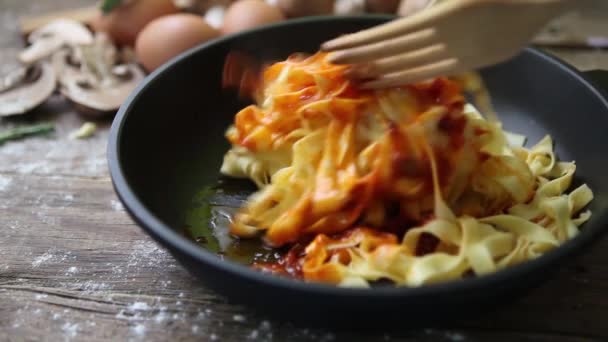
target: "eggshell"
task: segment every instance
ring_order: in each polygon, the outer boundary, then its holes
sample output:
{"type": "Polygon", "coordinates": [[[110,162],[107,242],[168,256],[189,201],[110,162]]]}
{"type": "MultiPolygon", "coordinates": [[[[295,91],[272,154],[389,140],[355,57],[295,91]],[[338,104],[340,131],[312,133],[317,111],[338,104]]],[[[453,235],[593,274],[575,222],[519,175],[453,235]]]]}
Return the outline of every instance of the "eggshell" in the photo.
{"type": "Polygon", "coordinates": [[[141,32],[137,38],[135,48],[137,57],[140,63],[144,66],[146,70],[151,71],[181,53],[193,47],[219,36],[219,31],[213,28],[200,16],[192,14],[183,13],[164,16],[156,19],[150,22],[141,32]]]}
{"type": "Polygon", "coordinates": [[[282,10],[285,15],[289,17],[296,17],[316,15],[332,14],[334,10],[334,4],[335,0],[277,0],[278,7],[282,10]]]}
{"type": "Polygon", "coordinates": [[[233,3],[227,10],[223,18],[222,33],[227,34],[242,31],[263,25],[281,21],[285,19],[285,18],[281,11],[276,7],[272,6],[261,0],[240,0],[233,3]]]}
{"type": "Polygon", "coordinates": [[[171,0],[136,0],[127,3],[116,8],[107,14],[99,13],[97,17],[93,19],[91,25],[95,31],[108,33],[115,43],[122,45],[133,45],[139,32],[152,20],[161,16],[170,14],[177,13],[178,9],[171,0]]]}

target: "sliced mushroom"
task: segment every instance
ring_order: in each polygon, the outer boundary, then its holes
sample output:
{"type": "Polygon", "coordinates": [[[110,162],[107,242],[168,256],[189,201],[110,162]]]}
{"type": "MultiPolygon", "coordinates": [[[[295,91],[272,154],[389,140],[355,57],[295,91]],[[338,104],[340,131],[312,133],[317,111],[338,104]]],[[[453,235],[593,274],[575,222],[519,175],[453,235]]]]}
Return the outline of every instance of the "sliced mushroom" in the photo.
{"type": "Polygon", "coordinates": [[[117,62],[126,64],[129,63],[137,63],[137,59],[135,51],[133,47],[127,46],[123,46],[118,52],[118,58],[117,62]]]}
{"type": "Polygon", "coordinates": [[[94,44],[64,48],[53,54],[51,61],[54,68],[58,76],[59,84],[63,84],[64,80],[79,77],[88,77],[91,83],[96,84],[102,80],[108,81],[113,79],[111,73],[112,66],[119,64],[132,64],[137,63],[131,48],[123,48],[119,51],[113,44],[106,33],[96,33],[94,40],[94,44]]]}
{"type": "Polygon", "coordinates": [[[339,15],[350,15],[361,14],[365,13],[365,4],[366,6],[365,0],[336,0],[334,4],[334,14],[339,15]]]}
{"type": "Polygon", "coordinates": [[[62,49],[57,52],[53,54],[51,60],[51,64],[57,76],[58,84],[61,86],[66,79],[71,79],[78,76],[81,72],[81,60],[76,55],[74,49],[62,49]]]}
{"type": "Polygon", "coordinates": [[[6,87],[4,91],[0,91],[0,116],[6,116],[22,114],[36,107],[50,97],[56,86],[56,75],[49,63],[44,62],[26,67],[22,71],[23,77],[9,87],[6,87]]]}
{"type": "Polygon", "coordinates": [[[96,116],[115,112],[131,92],[145,76],[144,72],[136,63],[115,64],[120,59],[116,49],[106,34],[100,33],[95,36],[93,44],[77,46],[71,50],[61,51],[54,56],[53,61],[59,74],[60,92],[75,105],[77,110],[84,114],[96,116]]]}
{"type": "Polygon", "coordinates": [[[85,79],[71,78],[65,79],[60,90],[63,95],[73,103],[78,111],[84,114],[95,116],[103,115],[115,112],[121,105],[138,84],[145,76],[144,72],[135,64],[121,65],[124,77],[113,86],[107,86],[94,85],[90,83],[85,79]]]}
{"type": "Polygon", "coordinates": [[[2,77],[0,77],[0,93],[7,91],[14,88],[23,82],[27,75],[28,68],[24,67],[20,67],[11,71],[2,77]]]}
{"type": "Polygon", "coordinates": [[[31,64],[49,56],[60,49],[65,46],[87,45],[93,43],[93,35],[84,25],[74,20],[62,19],[58,19],[31,33],[27,40],[31,45],[21,52],[18,57],[20,61],[25,64],[31,64]]]}

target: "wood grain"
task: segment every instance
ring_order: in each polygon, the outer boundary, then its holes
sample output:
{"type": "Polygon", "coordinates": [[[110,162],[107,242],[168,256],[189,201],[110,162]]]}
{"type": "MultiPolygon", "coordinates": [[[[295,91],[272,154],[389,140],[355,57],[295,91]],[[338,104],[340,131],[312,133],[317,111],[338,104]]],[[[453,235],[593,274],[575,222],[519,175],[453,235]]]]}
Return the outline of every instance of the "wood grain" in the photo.
{"type": "Polygon", "coordinates": [[[98,6],[92,6],[90,7],[85,7],[66,10],[54,11],[46,14],[31,16],[26,16],[19,19],[19,32],[25,37],[35,30],[57,19],[70,19],[87,24],[91,23],[99,12],[98,6]]]}
{"type": "MultiPolygon", "coordinates": [[[[411,331],[356,333],[345,331],[321,331],[270,320],[246,308],[232,304],[203,287],[133,223],[115,197],[107,172],[105,151],[110,119],[99,121],[100,130],[90,140],[70,140],[66,136],[85,121],[59,98],[54,98],[38,110],[21,118],[0,121],[0,130],[24,122],[47,120],[56,122],[57,132],[49,138],[33,138],[0,146],[0,341],[122,341],[211,340],[224,341],[485,341],[583,341],[608,339],[608,325],[604,322],[608,316],[608,239],[603,239],[584,255],[567,265],[549,281],[523,298],[486,316],[452,323],[449,327],[432,327],[411,331]]],[[[66,0],[34,3],[15,0],[4,0],[0,28],[12,27],[13,36],[0,36],[0,66],[10,64],[19,43],[16,24],[18,15],[41,13],[51,8],[90,5],[92,1],[66,0]]],[[[600,51],[554,50],[581,69],[608,68],[608,53],[600,51]]]]}

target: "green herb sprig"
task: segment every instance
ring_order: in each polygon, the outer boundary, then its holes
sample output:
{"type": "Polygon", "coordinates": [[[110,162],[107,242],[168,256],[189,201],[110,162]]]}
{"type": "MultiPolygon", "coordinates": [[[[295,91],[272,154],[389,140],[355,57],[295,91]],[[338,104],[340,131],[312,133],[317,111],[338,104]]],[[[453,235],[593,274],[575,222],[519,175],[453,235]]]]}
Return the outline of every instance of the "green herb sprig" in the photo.
{"type": "Polygon", "coordinates": [[[106,14],[113,10],[114,9],[119,6],[123,3],[123,0],[103,0],[101,4],[101,9],[104,14],[106,14]]]}
{"type": "Polygon", "coordinates": [[[23,138],[29,136],[42,135],[47,134],[54,131],[54,125],[50,123],[39,123],[41,124],[36,124],[24,126],[20,126],[16,127],[6,130],[0,132],[0,146],[6,142],[23,138]]]}

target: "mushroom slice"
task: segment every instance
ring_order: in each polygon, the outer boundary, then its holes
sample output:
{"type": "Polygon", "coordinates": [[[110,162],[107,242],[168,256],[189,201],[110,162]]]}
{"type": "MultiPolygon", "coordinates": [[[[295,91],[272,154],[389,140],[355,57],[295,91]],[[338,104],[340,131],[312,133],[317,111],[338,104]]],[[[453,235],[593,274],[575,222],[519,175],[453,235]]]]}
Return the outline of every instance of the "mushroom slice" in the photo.
{"type": "Polygon", "coordinates": [[[18,57],[20,62],[26,64],[31,64],[44,58],[52,54],[65,46],[87,45],[93,43],[93,36],[86,26],[74,20],[64,19],[58,19],[32,32],[28,37],[28,41],[31,45],[21,52],[18,57]]]}
{"type": "Polygon", "coordinates": [[[365,0],[336,0],[334,4],[334,14],[339,15],[350,15],[361,14],[365,13],[365,7],[366,5],[365,0]]]}
{"type": "Polygon", "coordinates": [[[62,50],[53,55],[53,64],[58,73],[60,92],[75,105],[76,109],[81,113],[96,116],[116,111],[130,93],[145,76],[144,71],[135,63],[116,64],[120,57],[116,48],[112,43],[108,36],[102,33],[97,33],[92,44],[75,46],[70,49],[62,50]]]}
{"type": "Polygon", "coordinates": [[[28,68],[24,67],[20,67],[11,71],[2,77],[0,77],[0,93],[9,90],[22,83],[26,76],[27,76],[28,68]]]}
{"type": "Polygon", "coordinates": [[[68,49],[64,48],[53,54],[51,60],[51,64],[57,76],[58,82],[61,87],[64,84],[65,80],[74,78],[81,74],[81,63],[80,59],[75,56],[74,49],[68,49]]]}
{"type": "Polygon", "coordinates": [[[5,90],[0,92],[0,116],[8,116],[22,114],[36,107],[50,97],[56,86],[56,75],[53,69],[47,62],[26,66],[23,75],[19,82],[13,84],[5,90]]]}
{"type": "Polygon", "coordinates": [[[145,74],[141,68],[135,64],[119,65],[113,68],[113,74],[115,81],[104,87],[104,83],[92,84],[90,79],[81,74],[76,76],[73,74],[63,78],[61,92],[65,97],[75,104],[77,110],[84,114],[93,115],[101,115],[114,112],[118,109],[128,96],[145,76],[145,74]]]}

